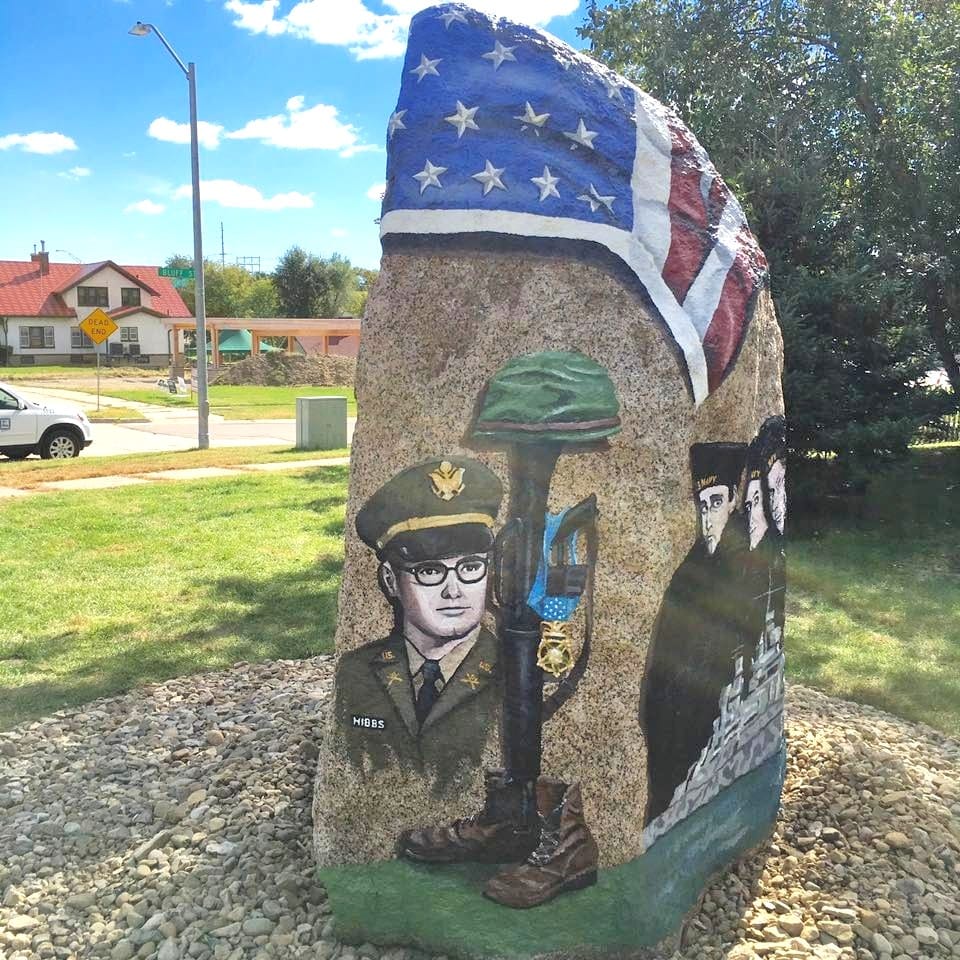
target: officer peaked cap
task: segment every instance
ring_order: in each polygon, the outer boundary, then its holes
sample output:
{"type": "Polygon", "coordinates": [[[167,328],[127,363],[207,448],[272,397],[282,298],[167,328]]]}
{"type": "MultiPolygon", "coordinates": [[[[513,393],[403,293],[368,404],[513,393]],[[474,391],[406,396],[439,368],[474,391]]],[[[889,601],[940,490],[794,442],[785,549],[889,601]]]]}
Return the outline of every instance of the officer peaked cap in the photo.
{"type": "Polygon", "coordinates": [[[503,496],[502,484],[496,474],[479,461],[466,457],[450,456],[430,459],[403,470],[381,487],[370,497],[357,514],[356,527],[359,537],[379,554],[395,551],[411,559],[425,559],[487,550],[492,542],[492,530],[503,496]]]}

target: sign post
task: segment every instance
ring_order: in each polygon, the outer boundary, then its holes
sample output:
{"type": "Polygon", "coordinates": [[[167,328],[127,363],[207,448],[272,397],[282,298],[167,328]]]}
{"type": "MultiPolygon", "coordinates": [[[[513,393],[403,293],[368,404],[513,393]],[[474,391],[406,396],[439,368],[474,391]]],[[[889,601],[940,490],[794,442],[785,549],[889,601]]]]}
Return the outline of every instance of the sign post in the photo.
{"type": "MultiPolygon", "coordinates": [[[[96,308],[79,324],[80,328],[97,347],[106,342],[110,335],[118,329],[118,325],[102,308],[96,308]]],[[[95,352],[97,360],[97,411],[100,411],[100,350],[96,348],[95,352]]]]}

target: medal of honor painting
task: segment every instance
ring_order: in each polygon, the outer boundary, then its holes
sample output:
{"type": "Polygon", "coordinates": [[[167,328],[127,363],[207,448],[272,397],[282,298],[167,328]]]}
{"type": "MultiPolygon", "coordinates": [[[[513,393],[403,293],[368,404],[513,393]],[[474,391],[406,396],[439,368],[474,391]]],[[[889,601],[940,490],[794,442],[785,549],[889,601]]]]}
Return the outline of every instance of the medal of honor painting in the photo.
{"type": "Polygon", "coordinates": [[[763,840],[775,820],[784,768],[782,734],[785,489],[781,340],[766,283],[766,265],[739,207],[690,131],[673,114],[627,81],[536,30],[450,3],[413,17],[396,110],[389,119],[380,280],[368,303],[356,385],[360,413],[354,439],[338,622],[335,702],[321,740],[314,810],[314,848],[341,938],[470,957],[597,956],[658,945],[663,953],[712,874],[763,840]]]}

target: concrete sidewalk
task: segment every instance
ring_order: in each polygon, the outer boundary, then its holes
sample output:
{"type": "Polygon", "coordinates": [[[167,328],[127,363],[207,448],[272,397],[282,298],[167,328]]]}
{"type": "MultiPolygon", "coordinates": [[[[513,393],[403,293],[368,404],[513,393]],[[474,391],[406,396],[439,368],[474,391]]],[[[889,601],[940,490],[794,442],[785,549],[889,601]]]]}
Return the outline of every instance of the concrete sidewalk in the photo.
{"type": "Polygon", "coordinates": [[[238,465],[234,467],[207,467],[174,469],[126,475],[122,474],[44,482],[29,490],[0,486],[0,500],[24,497],[34,493],[81,490],[98,490],[145,484],[241,476],[246,473],[292,471],[319,467],[349,465],[350,457],[334,457],[238,465]]]}

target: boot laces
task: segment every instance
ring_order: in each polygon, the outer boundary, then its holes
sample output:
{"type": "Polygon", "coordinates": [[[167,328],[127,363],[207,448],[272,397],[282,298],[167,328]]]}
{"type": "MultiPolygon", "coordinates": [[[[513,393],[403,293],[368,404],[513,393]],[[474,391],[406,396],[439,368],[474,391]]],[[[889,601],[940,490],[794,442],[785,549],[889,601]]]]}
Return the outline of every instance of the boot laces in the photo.
{"type": "Polygon", "coordinates": [[[548,863],[553,857],[560,843],[560,812],[559,808],[546,817],[540,815],[541,837],[538,846],[529,856],[527,862],[533,865],[542,866],[548,863]]]}

